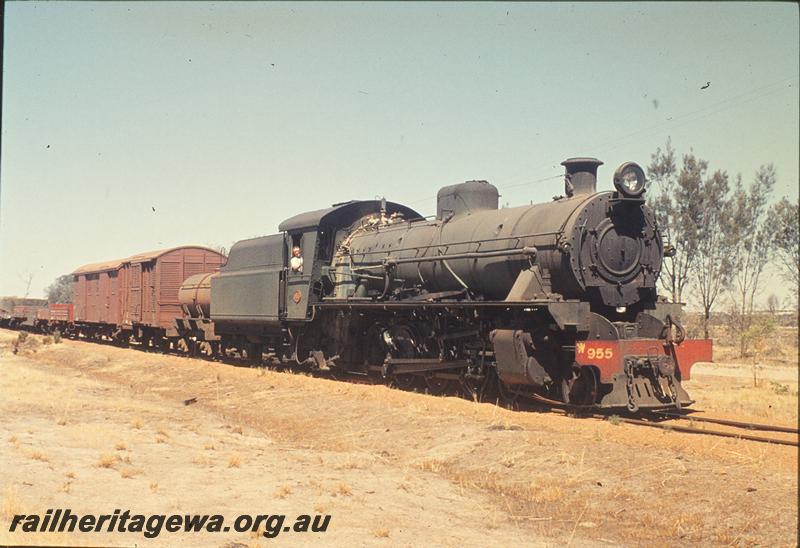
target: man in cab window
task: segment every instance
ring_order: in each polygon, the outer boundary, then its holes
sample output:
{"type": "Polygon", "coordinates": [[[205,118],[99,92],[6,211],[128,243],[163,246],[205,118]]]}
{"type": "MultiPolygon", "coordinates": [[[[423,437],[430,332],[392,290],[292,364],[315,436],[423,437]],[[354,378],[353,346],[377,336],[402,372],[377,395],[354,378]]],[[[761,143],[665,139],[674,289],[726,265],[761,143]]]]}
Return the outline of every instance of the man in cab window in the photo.
{"type": "Polygon", "coordinates": [[[294,246],[292,249],[292,256],[290,260],[290,268],[293,273],[303,273],[303,260],[301,250],[299,246],[294,246]]]}

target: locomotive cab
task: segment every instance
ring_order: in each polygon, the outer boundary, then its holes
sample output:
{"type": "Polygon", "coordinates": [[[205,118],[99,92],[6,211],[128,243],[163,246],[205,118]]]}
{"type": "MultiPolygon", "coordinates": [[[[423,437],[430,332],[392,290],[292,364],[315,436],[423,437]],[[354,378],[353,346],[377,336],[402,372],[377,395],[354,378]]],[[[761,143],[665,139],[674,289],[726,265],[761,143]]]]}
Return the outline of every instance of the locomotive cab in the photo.
{"type": "Polygon", "coordinates": [[[286,320],[306,320],[313,276],[316,270],[318,245],[317,244],[319,233],[317,229],[288,231],[284,235],[284,254],[286,258],[285,305],[284,316],[286,320]],[[301,263],[299,268],[292,268],[293,251],[299,247],[301,263]]]}
{"type": "Polygon", "coordinates": [[[320,302],[332,292],[336,284],[336,276],[332,275],[330,265],[336,250],[341,247],[346,236],[359,226],[384,222],[390,224],[390,219],[413,219],[421,217],[419,213],[405,206],[383,200],[342,202],[326,209],[301,214],[282,222],[278,229],[283,232],[286,257],[285,311],[284,318],[288,321],[310,321],[312,317],[310,305],[320,302]],[[300,247],[302,258],[302,270],[293,269],[291,265],[292,249],[300,247]]]}

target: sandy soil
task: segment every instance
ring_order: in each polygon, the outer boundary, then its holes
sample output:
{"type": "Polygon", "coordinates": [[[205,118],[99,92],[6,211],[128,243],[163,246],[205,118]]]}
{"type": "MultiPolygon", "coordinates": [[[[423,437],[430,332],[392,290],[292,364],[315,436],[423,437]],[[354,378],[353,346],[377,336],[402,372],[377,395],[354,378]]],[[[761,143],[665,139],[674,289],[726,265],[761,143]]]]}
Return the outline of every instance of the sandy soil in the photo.
{"type": "MultiPolygon", "coordinates": [[[[142,545],[265,546],[269,544],[502,546],[517,545],[746,545],[795,546],[797,538],[797,449],[672,432],[546,413],[514,413],[492,405],[397,391],[381,386],[358,385],[73,341],[10,353],[16,333],[0,330],[0,543],[142,545]],[[68,506],[75,512],[111,513],[116,507],[142,513],[220,513],[232,520],[238,513],[331,514],[327,533],[286,533],[267,541],[255,533],[164,533],[153,541],[136,534],[10,534],[7,528],[12,515],[68,506]]],[[[729,386],[699,375],[689,383],[692,395],[710,412],[715,408],[738,418],[759,418],[764,404],[771,422],[797,421],[797,385],[784,392],[767,386],[748,389],[744,380],[723,379],[729,386]],[[725,400],[738,395],[747,405],[734,410],[725,400]]]]}
{"type": "Polygon", "coordinates": [[[694,365],[692,369],[692,375],[700,377],[714,377],[718,376],[752,380],[755,375],[757,381],[762,380],[782,382],[787,382],[797,384],[798,380],[798,368],[789,366],[773,366],[761,364],[727,363],[713,363],[701,362],[694,365]]]}

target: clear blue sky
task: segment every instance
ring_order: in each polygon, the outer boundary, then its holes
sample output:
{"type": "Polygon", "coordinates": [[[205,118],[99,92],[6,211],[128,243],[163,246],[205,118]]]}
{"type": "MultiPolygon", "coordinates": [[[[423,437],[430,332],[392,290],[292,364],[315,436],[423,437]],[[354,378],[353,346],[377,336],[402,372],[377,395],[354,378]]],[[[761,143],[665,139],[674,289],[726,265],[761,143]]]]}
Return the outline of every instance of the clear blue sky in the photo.
{"type": "Polygon", "coordinates": [[[6,3],[0,250],[0,294],[23,294],[32,273],[31,296],[38,296],[55,277],[86,263],[184,243],[229,245],[240,239],[274,232],[282,218],[347,199],[383,196],[431,214],[438,187],[469,179],[487,179],[501,188],[502,201],[514,205],[546,200],[563,190],[561,180],[538,181],[563,172],[558,164],[566,157],[588,155],[603,159],[599,187],[608,189],[613,168],[627,159],[647,164],[653,151],[670,137],[679,153],[692,148],[712,166],[749,178],[761,163],[774,162],[779,180],[776,196],[798,196],[798,8],[796,4],[494,3],[300,3],[12,3],[6,3]]]}

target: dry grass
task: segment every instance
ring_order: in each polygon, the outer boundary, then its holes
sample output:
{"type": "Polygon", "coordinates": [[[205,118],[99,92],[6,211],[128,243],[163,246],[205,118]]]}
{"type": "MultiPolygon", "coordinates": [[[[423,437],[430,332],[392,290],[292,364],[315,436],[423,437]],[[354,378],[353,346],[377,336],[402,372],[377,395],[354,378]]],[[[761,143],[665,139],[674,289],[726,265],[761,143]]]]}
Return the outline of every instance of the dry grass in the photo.
{"type": "Polygon", "coordinates": [[[196,455],[192,460],[193,464],[201,466],[213,466],[213,460],[207,456],[203,455],[196,455]]]}
{"type": "Polygon", "coordinates": [[[334,495],[351,496],[353,492],[351,486],[345,483],[339,483],[333,493],[334,495]]]}
{"type": "Polygon", "coordinates": [[[156,432],[159,436],[163,436],[164,438],[168,438],[170,437],[168,433],[163,427],[159,427],[156,432]]]}
{"type": "Polygon", "coordinates": [[[9,522],[15,515],[23,513],[22,503],[17,488],[13,486],[9,486],[5,490],[0,508],[0,514],[5,522],[9,522]]]}
{"type": "Polygon", "coordinates": [[[486,469],[474,470],[460,466],[454,460],[436,459],[428,459],[416,465],[423,470],[437,474],[464,489],[471,488],[480,490],[501,498],[504,505],[512,515],[527,515],[531,513],[531,508],[546,508],[551,515],[564,511],[568,511],[571,502],[562,488],[564,484],[563,479],[544,479],[538,478],[528,482],[520,482],[508,483],[503,480],[505,472],[499,470],[495,472],[486,469]]]}
{"type": "Polygon", "coordinates": [[[488,430],[493,431],[520,431],[524,429],[520,426],[512,423],[509,417],[505,417],[502,421],[495,421],[488,426],[488,430]]]}
{"type": "Polygon", "coordinates": [[[151,482],[149,485],[150,492],[157,493],[159,489],[159,484],[156,482],[151,482]]]}
{"type": "Polygon", "coordinates": [[[318,481],[313,479],[308,481],[309,486],[314,488],[316,492],[317,495],[320,496],[324,493],[326,492],[326,488],[318,481]]]}
{"type": "Polygon", "coordinates": [[[335,465],[333,469],[340,470],[344,470],[365,469],[370,462],[368,462],[372,459],[367,459],[367,461],[363,458],[355,458],[352,456],[348,455],[348,457],[341,463],[335,465]]]}
{"type": "Polygon", "coordinates": [[[428,459],[419,463],[418,466],[423,470],[431,472],[437,474],[441,472],[444,468],[447,463],[443,460],[439,459],[428,459]]]}
{"type": "Polygon", "coordinates": [[[120,470],[120,476],[125,479],[129,479],[133,478],[140,473],[139,471],[135,469],[130,467],[127,467],[120,470]]]}
{"type": "Polygon", "coordinates": [[[239,455],[237,454],[233,454],[229,456],[228,463],[228,467],[231,468],[239,468],[241,464],[241,459],[239,455]]]}
{"type": "Polygon", "coordinates": [[[519,453],[507,453],[500,459],[499,463],[507,468],[513,468],[517,463],[517,459],[523,454],[519,453]]]}
{"type": "Polygon", "coordinates": [[[276,498],[284,499],[290,494],[292,493],[292,488],[288,485],[283,485],[276,489],[276,490],[274,494],[276,498]]]}
{"type": "Polygon", "coordinates": [[[144,422],[139,418],[133,418],[131,422],[131,427],[138,430],[143,428],[144,424],[144,422]]]}
{"type": "Polygon", "coordinates": [[[108,469],[109,468],[113,468],[117,463],[119,459],[117,455],[111,454],[102,454],[96,464],[96,467],[104,468],[108,469]]]}
{"type": "Polygon", "coordinates": [[[167,437],[163,437],[165,436],[159,434],[159,435],[156,436],[154,441],[159,444],[166,443],[167,441],[167,437]]]}
{"type": "Polygon", "coordinates": [[[212,443],[207,443],[206,445],[205,443],[203,448],[206,450],[216,450],[216,446],[212,443]]]}
{"type": "Polygon", "coordinates": [[[76,478],[76,474],[73,472],[69,472],[65,474],[66,477],[70,479],[74,479],[76,478]]]}
{"type": "Polygon", "coordinates": [[[762,422],[782,423],[788,425],[798,424],[798,384],[766,382],[754,387],[751,381],[743,381],[739,379],[725,379],[717,377],[712,379],[695,379],[685,383],[686,389],[698,402],[698,406],[712,414],[739,414],[758,419],[762,422]]]}
{"type": "Polygon", "coordinates": [[[41,346],[41,341],[34,336],[30,336],[25,332],[19,332],[17,338],[17,339],[12,346],[23,355],[36,353],[39,346],[41,346]]]}
{"type": "Polygon", "coordinates": [[[49,457],[45,454],[40,451],[36,450],[34,450],[29,455],[31,459],[40,461],[44,462],[48,462],[49,461],[49,457]]]}
{"type": "Polygon", "coordinates": [[[370,531],[373,536],[377,538],[388,538],[390,535],[390,530],[386,527],[381,526],[374,528],[370,531]]]}
{"type": "Polygon", "coordinates": [[[126,446],[125,442],[120,441],[115,444],[115,449],[119,451],[123,451],[127,449],[127,444],[126,446]]]}

